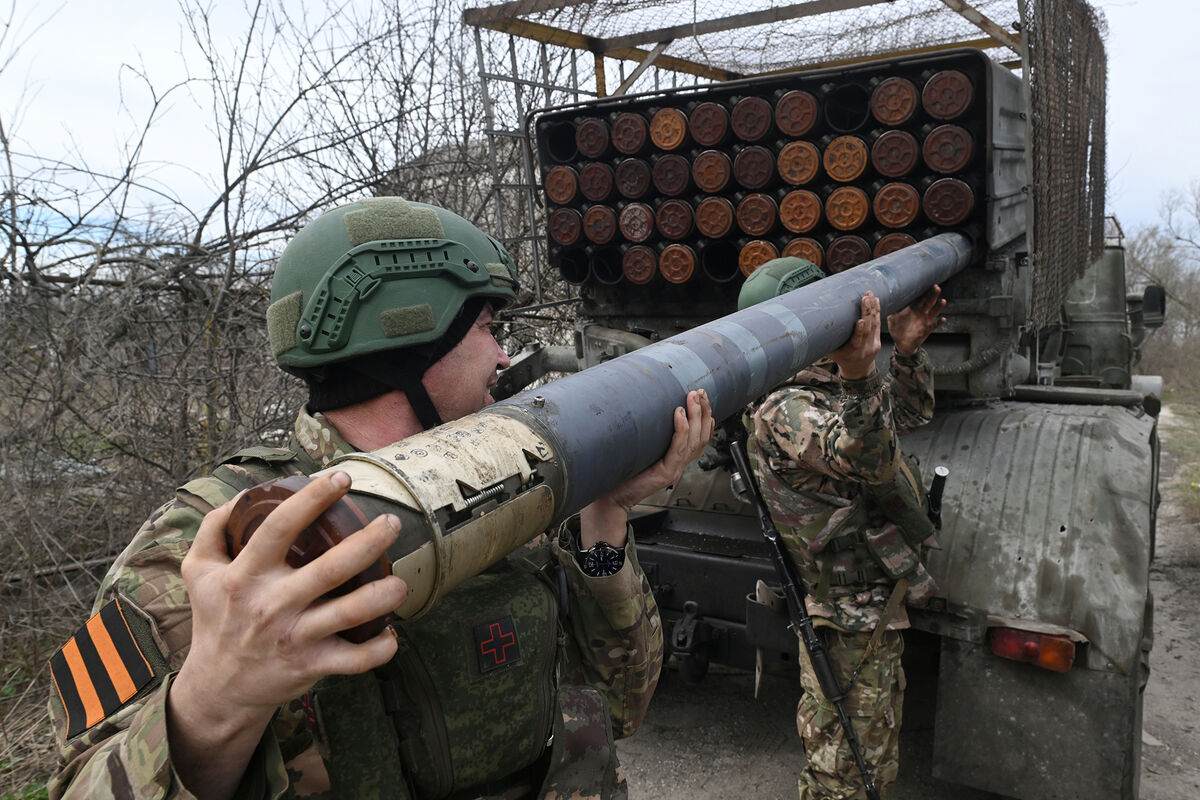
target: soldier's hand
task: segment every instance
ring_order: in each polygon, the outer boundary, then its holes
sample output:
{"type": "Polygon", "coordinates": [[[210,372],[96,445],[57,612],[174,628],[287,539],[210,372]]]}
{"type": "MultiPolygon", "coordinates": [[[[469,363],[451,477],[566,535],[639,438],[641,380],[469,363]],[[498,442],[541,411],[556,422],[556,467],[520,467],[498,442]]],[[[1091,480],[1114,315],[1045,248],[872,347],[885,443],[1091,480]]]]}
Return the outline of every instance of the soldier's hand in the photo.
{"type": "Polygon", "coordinates": [[[395,575],[375,580],[339,597],[323,600],[323,596],[379,559],[400,532],[398,518],[381,516],[298,570],[285,563],[287,551],[301,531],[349,489],[350,479],[343,472],[317,478],[272,511],[236,558],[231,559],[225,549],[225,529],[233,503],[228,503],[206,515],[181,569],[192,607],[192,637],[189,652],[168,694],[168,728],[173,761],[192,792],[218,776],[204,772],[216,768],[233,771],[234,783],[246,766],[236,760],[249,757],[278,706],[305,693],[323,675],[360,673],[387,661],[397,649],[393,633],[388,629],[364,643],[352,644],[337,633],[388,613],[402,604],[408,588],[395,575]]]}
{"type": "Polygon", "coordinates": [[[870,375],[875,368],[875,359],[881,348],[881,337],[880,302],[870,290],[861,298],[860,309],[860,317],[850,338],[843,346],[832,352],[829,356],[837,363],[841,376],[852,379],[864,378],[870,375]]]}
{"type": "Polygon", "coordinates": [[[947,304],[946,300],[941,298],[941,287],[935,284],[931,289],[911,305],[887,318],[889,333],[899,354],[907,356],[914,354],[931,333],[947,321],[941,314],[947,304]]]}
{"type": "Polygon", "coordinates": [[[701,455],[711,438],[715,426],[710,403],[705,390],[693,390],[686,396],[685,407],[677,407],[674,412],[674,434],[666,452],[659,462],[623,483],[606,495],[585,508],[581,515],[581,541],[584,547],[589,547],[600,539],[617,547],[624,543],[626,536],[627,511],[634,505],[660,490],[675,483],[686,466],[701,455]]]}

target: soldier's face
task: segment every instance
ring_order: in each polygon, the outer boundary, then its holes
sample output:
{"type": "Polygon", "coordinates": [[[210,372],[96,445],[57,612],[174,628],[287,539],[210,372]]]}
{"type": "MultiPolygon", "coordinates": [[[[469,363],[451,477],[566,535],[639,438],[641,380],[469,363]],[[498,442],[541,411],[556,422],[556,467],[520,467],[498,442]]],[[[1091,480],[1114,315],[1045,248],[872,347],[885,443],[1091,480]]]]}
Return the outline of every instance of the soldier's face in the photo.
{"type": "Polygon", "coordinates": [[[429,368],[424,377],[423,382],[443,421],[450,421],[475,412],[494,401],[490,393],[497,380],[497,369],[507,368],[510,363],[509,357],[496,341],[491,330],[493,315],[492,308],[489,302],[483,308],[466,335],[451,351],[429,368]]]}

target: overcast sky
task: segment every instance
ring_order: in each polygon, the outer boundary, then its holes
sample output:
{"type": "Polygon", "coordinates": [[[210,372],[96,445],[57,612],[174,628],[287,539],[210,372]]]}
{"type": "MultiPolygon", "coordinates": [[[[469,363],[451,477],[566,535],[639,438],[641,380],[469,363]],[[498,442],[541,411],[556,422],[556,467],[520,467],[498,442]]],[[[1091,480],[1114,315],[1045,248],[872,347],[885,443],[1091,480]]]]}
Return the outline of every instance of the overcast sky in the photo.
{"type": "MultiPolygon", "coordinates": [[[[0,110],[11,134],[45,156],[75,143],[93,162],[116,151],[128,135],[130,120],[118,111],[122,63],[147,64],[160,87],[181,74],[179,12],[171,0],[62,0],[60,9],[0,77],[0,110]]],[[[1200,178],[1200,147],[1195,142],[1200,125],[1200,60],[1196,35],[1200,28],[1200,4],[1191,0],[1093,0],[1108,18],[1109,95],[1108,114],[1108,209],[1118,215],[1127,232],[1158,221],[1162,193],[1200,178]]],[[[168,119],[180,127],[167,129],[152,144],[151,156],[167,162],[186,162],[188,110],[183,102],[172,110],[168,119]]],[[[125,72],[124,83],[131,101],[144,109],[145,93],[125,72]]],[[[56,6],[41,3],[31,13],[26,2],[23,18],[44,20],[56,6]]],[[[181,184],[193,179],[177,172],[162,179],[181,184]]]]}

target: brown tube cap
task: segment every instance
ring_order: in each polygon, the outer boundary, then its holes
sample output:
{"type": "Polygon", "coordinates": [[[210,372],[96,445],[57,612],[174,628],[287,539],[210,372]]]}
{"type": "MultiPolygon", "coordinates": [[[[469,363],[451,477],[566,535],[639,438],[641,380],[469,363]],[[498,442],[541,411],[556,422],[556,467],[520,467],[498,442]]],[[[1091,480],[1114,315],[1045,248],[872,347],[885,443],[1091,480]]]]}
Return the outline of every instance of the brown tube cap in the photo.
{"type": "Polygon", "coordinates": [[[869,161],[869,154],[865,142],[857,136],[845,135],[836,138],[827,146],[823,155],[823,165],[827,174],[836,181],[847,182],[854,180],[863,174],[869,161]]]}
{"type": "Polygon", "coordinates": [[[685,282],[691,278],[695,271],[696,263],[696,256],[691,247],[679,244],[673,244],[666,247],[659,256],[658,264],[660,273],[670,282],[679,284],[685,282]]]}
{"type": "Polygon", "coordinates": [[[580,193],[587,199],[593,202],[600,202],[609,198],[613,191],[614,185],[614,176],[613,169],[607,164],[600,162],[594,162],[584,165],[579,171],[579,183],[580,193]]]}
{"type": "Polygon", "coordinates": [[[813,192],[807,190],[799,189],[789,192],[780,203],[780,215],[782,223],[786,229],[794,233],[804,233],[813,229],[821,220],[822,210],[820,198],[813,192]]]}
{"type": "Polygon", "coordinates": [[[796,137],[803,136],[813,128],[818,118],[819,107],[815,97],[808,92],[801,90],[793,90],[784,94],[777,103],[775,109],[775,119],[777,127],[786,135],[796,137]]]}
{"type": "Polygon", "coordinates": [[[740,140],[752,142],[760,140],[770,131],[773,115],[773,111],[769,102],[761,97],[752,96],[743,98],[736,103],[731,114],[731,126],[735,134],[740,140]]]}
{"type": "Polygon", "coordinates": [[[863,238],[855,235],[847,235],[839,237],[829,244],[826,253],[828,268],[831,273],[837,273],[861,264],[871,259],[871,248],[863,238]]]}
{"type": "Polygon", "coordinates": [[[652,168],[652,180],[655,187],[660,193],[672,196],[682,194],[688,187],[691,177],[691,168],[687,160],[682,156],[674,154],[668,154],[657,159],[652,168]]]}
{"type": "Polygon", "coordinates": [[[732,174],[732,163],[726,153],[716,150],[705,150],[696,157],[692,164],[692,174],[694,182],[702,191],[710,193],[719,192],[727,186],[732,174]]]}
{"type": "Polygon", "coordinates": [[[876,242],[873,252],[873,257],[878,258],[899,250],[916,243],[916,239],[909,234],[894,232],[885,235],[876,242]]]}
{"type": "Polygon", "coordinates": [[[576,128],[576,147],[583,156],[593,159],[601,157],[608,148],[610,141],[610,135],[608,126],[603,120],[595,118],[589,118],[581,121],[576,128]]]}
{"type": "Polygon", "coordinates": [[[833,191],[825,201],[825,214],[831,225],[838,230],[846,231],[855,229],[863,225],[867,221],[870,205],[869,199],[864,191],[856,187],[844,186],[833,191]]]}
{"type": "Polygon", "coordinates": [[[805,141],[794,141],[787,144],[781,149],[777,159],[777,167],[779,175],[786,183],[797,186],[806,184],[814,180],[817,175],[821,160],[820,155],[815,145],[805,141]]]}
{"type": "Polygon", "coordinates": [[[650,120],[650,137],[655,146],[664,150],[674,150],[683,144],[687,135],[687,117],[681,110],[674,108],[664,108],[657,111],[650,120]]]}
{"type": "Polygon", "coordinates": [[[651,184],[651,170],[649,164],[642,159],[626,158],[619,163],[615,171],[615,180],[618,192],[624,197],[630,199],[637,199],[642,197],[649,191],[651,184]]]}
{"type": "Polygon", "coordinates": [[[697,144],[707,147],[715,146],[724,140],[729,130],[730,123],[728,111],[722,106],[713,102],[704,102],[695,107],[689,115],[689,129],[693,139],[697,144]]]}
{"type": "Polygon", "coordinates": [[[735,217],[735,210],[732,203],[728,199],[721,197],[707,197],[698,204],[695,210],[695,222],[697,230],[704,236],[711,238],[719,238],[725,236],[732,230],[735,217]]]}
{"type": "Polygon", "coordinates": [[[676,199],[666,201],[659,206],[655,216],[658,229],[665,238],[676,240],[683,239],[691,232],[693,225],[693,212],[691,206],[684,201],[676,199]]]}
{"type": "Polygon", "coordinates": [[[557,244],[566,246],[574,244],[578,241],[582,232],[582,217],[578,211],[568,208],[560,208],[553,211],[550,215],[548,222],[549,233],[552,240],[557,244]]]}
{"type": "Polygon", "coordinates": [[[547,172],[545,180],[545,189],[548,199],[555,204],[562,205],[570,203],[575,197],[578,187],[578,176],[573,168],[559,165],[552,168],[547,172]]]}
{"type": "Polygon", "coordinates": [[[923,159],[930,169],[942,174],[949,174],[963,170],[970,161],[973,154],[973,139],[970,133],[962,127],[951,124],[944,124],[933,129],[925,139],[922,145],[923,159]]]}
{"type": "Polygon", "coordinates": [[[886,132],[875,141],[871,150],[871,163],[881,175],[892,178],[901,177],[909,173],[918,165],[919,149],[916,139],[908,132],[895,130],[886,132]]]}
{"type": "Polygon", "coordinates": [[[644,285],[652,280],[657,271],[657,258],[655,252],[649,247],[642,245],[631,246],[623,255],[622,260],[623,275],[632,283],[639,285],[644,285]]]}
{"type": "Polygon", "coordinates": [[[743,275],[748,276],[761,265],[772,259],[778,257],[778,250],[773,244],[764,240],[753,240],[743,246],[738,256],[739,268],[743,275]]]}
{"type": "Polygon", "coordinates": [[[736,181],[742,186],[748,189],[760,189],[767,185],[775,174],[776,167],[775,158],[771,152],[764,147],[756,145],[743,149],[735,156],[733,164],[733,173],[736,181]]]}
{"type": "Polygon", "coordinates": [[[637,113],[622,113],[613,121],[612,132],[612,139],[614,147],[620,152],[626,155],[632,155],[641,151],[645,146],[649,137],[648,126],[645,119],[637,113]]]}
{"type": "Polygon", "coordinates": [[[922,203],[923,210],[928,218],[937,225],[949,226],[960,224],[970,215],[974,205],[974,193],[966,183],[953,178],[941,178],[931,184],[925,192],[922,203]]]}
{"type": "Polygon", "coordinates": [[[922,104],[929,115],[939,120],[951,120],[963,114],[969,107],[973,99],[973,87],[966,75],[956,70],[944,70],[933,75],[926,83],[922,90],[922,104]]]}
{"type": "Polygon", "coordinates": [[[617,216],[611,207],[597,205],[589,208],[583,215],[583,231],[585,236],[595,244],[605,244],[612,240],[616,234],[617,228],[617,216]]]}
{"type": "Polygon", "coordinates": [[[655,228],[655,214],[651,207],[643,203],[631,203],[622,209],[619,216],[619,229],[626,240],[633,242],[644,242],[653,235],[655,228]]]}
{"type": "Polygon", "coordinates": [[[791,240],[783,249],[782,255],[786,257],[796,257],[803,258],[815,264],[819,267],[823,264],[824,256],[822,246],[812,238],[800,237],[791,240]]]}
{"type": "Polygon", "coordinates": [[[766,235],[775,225],[778,218],[778,210],[776,202],[770,197],[761,193],[753,193],[742,199],[737,205],[736,216],[739,227],[746,234],[757,237],[766,235]]]}
{"type": "Polygon", "coordinates": [[[872,205],[875,217],[884,226],[890,228],[901,228],[911,224],[916,218],[921,208],[921,199],[916,189],[908,184],[900,182],[892,182],[880,188],[873,199],[872,205]]]}
{"type": "Polygon", "coordinates": [[[917,88],[910,80],[900,77],[892,77],[884,80],[876,86],[872,94],[870,104],[872,114],[877,121],[885,125],[894,126],[902,124],[913,117],[919,106],[919,96],[917,88]]]}

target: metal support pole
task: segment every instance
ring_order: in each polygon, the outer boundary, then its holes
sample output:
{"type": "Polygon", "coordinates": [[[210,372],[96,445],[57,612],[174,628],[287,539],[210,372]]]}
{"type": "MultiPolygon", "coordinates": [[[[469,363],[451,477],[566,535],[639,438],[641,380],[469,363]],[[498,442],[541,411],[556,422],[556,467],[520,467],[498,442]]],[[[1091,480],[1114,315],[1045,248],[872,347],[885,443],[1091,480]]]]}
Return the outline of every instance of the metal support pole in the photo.
{"type": "MultiPolygon", "coordinates": [[[[520,134],[516,141],[516,146],[520,149],[523,171],[523,184],[527,187],[536,186],[530,143],[526,137],[523,122],[525,118],[525,106],[522,89],[519,83],[514,83],[517,123],[516,128],[520,134]]],[[[543,300],[541,280],[539,238],[535,236],[530,239],[532,247],[532,258],[536,301],[540,304],[543,300]]],[[[518,189],[518,196],[522,196],[530,233],[535,233],[538,229],[532,188],[518,189]]],[[[510,64],[514,78],[519,72],[514,37],[510,35],[509,40],[510,64]]]]}

